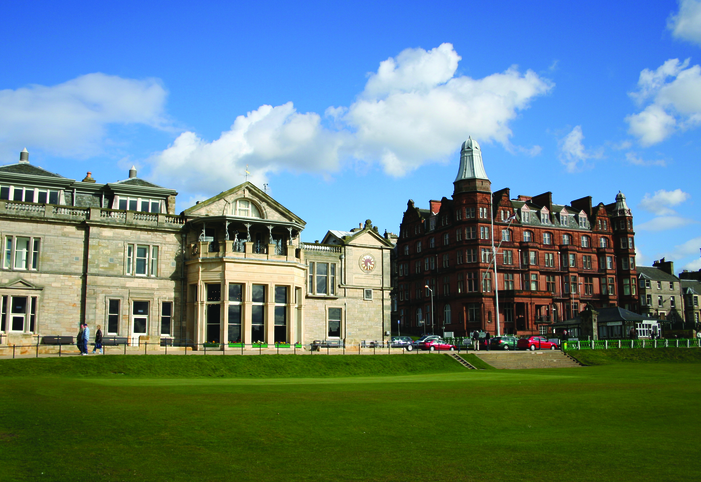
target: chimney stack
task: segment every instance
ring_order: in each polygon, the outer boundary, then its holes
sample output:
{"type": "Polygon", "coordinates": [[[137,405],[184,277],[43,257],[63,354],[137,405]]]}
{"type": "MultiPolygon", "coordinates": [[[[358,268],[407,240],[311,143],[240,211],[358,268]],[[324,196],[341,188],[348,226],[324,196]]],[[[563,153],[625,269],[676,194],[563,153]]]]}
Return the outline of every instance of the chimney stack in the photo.
{"type": "Polygon", "coordinates": [[[129,177],[130,179],[138,177],[137,176],[137,171],[135,167],[136,166],[132,166],[132,167],[129,171],[129,177]]]}
{"type": "Polygon", "coordinates": [[[25,148],[21,151],[20,155],[20,159],[19,162],[22,163],[29,163],[29,156],[28,152],[26,148],[25,148]]]}

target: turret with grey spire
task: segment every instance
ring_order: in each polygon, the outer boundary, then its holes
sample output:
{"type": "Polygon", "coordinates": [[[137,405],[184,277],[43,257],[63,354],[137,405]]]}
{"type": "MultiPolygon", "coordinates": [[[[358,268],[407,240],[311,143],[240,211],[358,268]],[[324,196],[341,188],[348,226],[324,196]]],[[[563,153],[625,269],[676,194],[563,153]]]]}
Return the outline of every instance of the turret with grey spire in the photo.
{"type": "Polygon", "coordinates": [[[463,144],[461,150],[460,164],[456,178],[454,182],[454,193],[461,192],[477,191],[490,192],[491,188],[491,183],[484,168],[480,146],[478,142],[469,137],[463,144]]]}

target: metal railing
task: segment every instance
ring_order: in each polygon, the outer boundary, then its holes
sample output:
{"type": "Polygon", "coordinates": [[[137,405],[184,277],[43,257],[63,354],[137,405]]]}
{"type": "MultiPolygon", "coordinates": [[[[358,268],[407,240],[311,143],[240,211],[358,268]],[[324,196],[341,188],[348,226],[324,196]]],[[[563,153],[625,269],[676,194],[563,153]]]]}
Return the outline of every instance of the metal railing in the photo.
{"type": "MultiPolygon", "coordinates": [[[[170,339],[152,342],[131,343],[131,339],[127,337],[127,342],[114,345],[105,345],[93,356],[106,355],[216,355],[257,355],[286,354],[305,355],[326,354],[363,355],[398,354],[455,353],[464,353],[473,349],[463,346],[457,345],[454,350],[437,350],[423,349],[415,345],[410,348],[393,344],[388,341],[363,341],[359,343],[323,343],[315,342],[306,344],[298,343],[198,343],[176,343],[170,339]]],[[[80,356],[81,352],[77,344],[43,344],[38,341],[33,344],[0,345],[0,358],[11,358],[80,356]]],[[[92,353],[90,348],[94,348],[94,343],[89,343],[88,354],[92,353]]]]}
{"type": "Polygon", "coordinates": [[[562,351],[583,350],[620,349],[645,348],[649,349],[662,348],[689,348],[701,346],[701,340],[698,338],[682,339],[676,338],[666,339],[632,339],[610,340],[589,340],[563,341],[562,346],[562,351]]]}

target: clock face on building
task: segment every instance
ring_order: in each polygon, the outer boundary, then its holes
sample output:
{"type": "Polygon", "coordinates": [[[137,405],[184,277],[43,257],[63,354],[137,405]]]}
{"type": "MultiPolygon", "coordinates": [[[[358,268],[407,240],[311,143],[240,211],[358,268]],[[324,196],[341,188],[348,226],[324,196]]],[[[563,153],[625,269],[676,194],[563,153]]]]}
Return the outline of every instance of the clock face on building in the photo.
{"type": "Polygon", "coordinates": [[[364,254],[366,255],[361,256],[359,260],[359,264],[361,269],[366,272],[370,272],[374,270],[375,266],[375,260],[373,256],[369,254],[364,254]]]}

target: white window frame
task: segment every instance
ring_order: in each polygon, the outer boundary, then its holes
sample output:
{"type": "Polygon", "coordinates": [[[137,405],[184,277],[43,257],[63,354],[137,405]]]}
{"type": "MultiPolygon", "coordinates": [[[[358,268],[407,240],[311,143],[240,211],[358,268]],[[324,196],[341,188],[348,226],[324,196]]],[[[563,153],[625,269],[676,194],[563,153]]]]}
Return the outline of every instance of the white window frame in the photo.
{"type": "Polygon", "coordinates": [[[159,258],[160,250],[158,245],[135,243],[128,243],[125,248],[125,274],[129,276],[142,277],[157,277],[159,270],[159,258]],[[136,273],[139,266],[139,261],[143,261],[144,272],[136,273]],[[145,256],[139,256],[139,249],[145,249],[145,256]]]}
{"type": "Polygon", "coordinates": [[[336,280],[339,275],[337,265],[338,263],[313,261],[308,261],[308,284],[307,293],[316,296],[325,296],[336,297],[336,280]],[[326,279],[324,283],[326,292],[318,292],[318,285],[321,277],[325,277],[326,279]],[[327,273],[324,275],[319,275],[318,270],[319,265],[327,265],[327,273]]]}
{"type": "Polygon", "coordinates": [[[118,209],[123,211],[142,212],[146,212],[155,214],[164,213],[164,202],[162,199],[122,196],[115,196],[113,204],[113,209],[118,209]],[[148,210],[144,211],[141,209],[144,202],[148,203],[148,210]],[[132,203],[136,203],[136,209],[133,209],[132,203]],[[157,210],[154,210],[154,204],[158,204],[157,210]]]}
{"type": "Polygon", "coordinates": [[[6,235],[3,240],[3,266],[3,270],[29,271],[37,271],[39,267],[40,254],[43,241],[41,237],[10,235],[6,235]],[[27,244],[26,251],[17,247],[18,240],[26,240],[27,244]]]}
{"type": "Polygon", "coordinates": [[[39,204],[51,204],[56,205],[61,204],[62,190],[58,190],[32,187],[19,186],[3,184],[4,185],[0,185],[0,199],[18,202],[31,202],[39,204]],[[20,193],[21,200],[14,200],[16,192],[20,193]],[[41,194],[45,195],[45,201],[38,201],[41,194]],[[2,195],[3,190],[7,193],[7,197],[2,195]],[[30,201],[27,197],[31,197],[30,201]]]}
{"type": "Polygon", "coordinates": [[[33,334],[37,333],[38,325],[39,295],[12,293],[7,293],[0,296],[2,323],[4,327],[3,333],[18,333],[33,334]],[[14,313],[12,307],[14,298],[26,298],[25,312],[14,313]],[[22,327],[18,330],[14,329],[15,319],[20,320],[22,327]]]}

